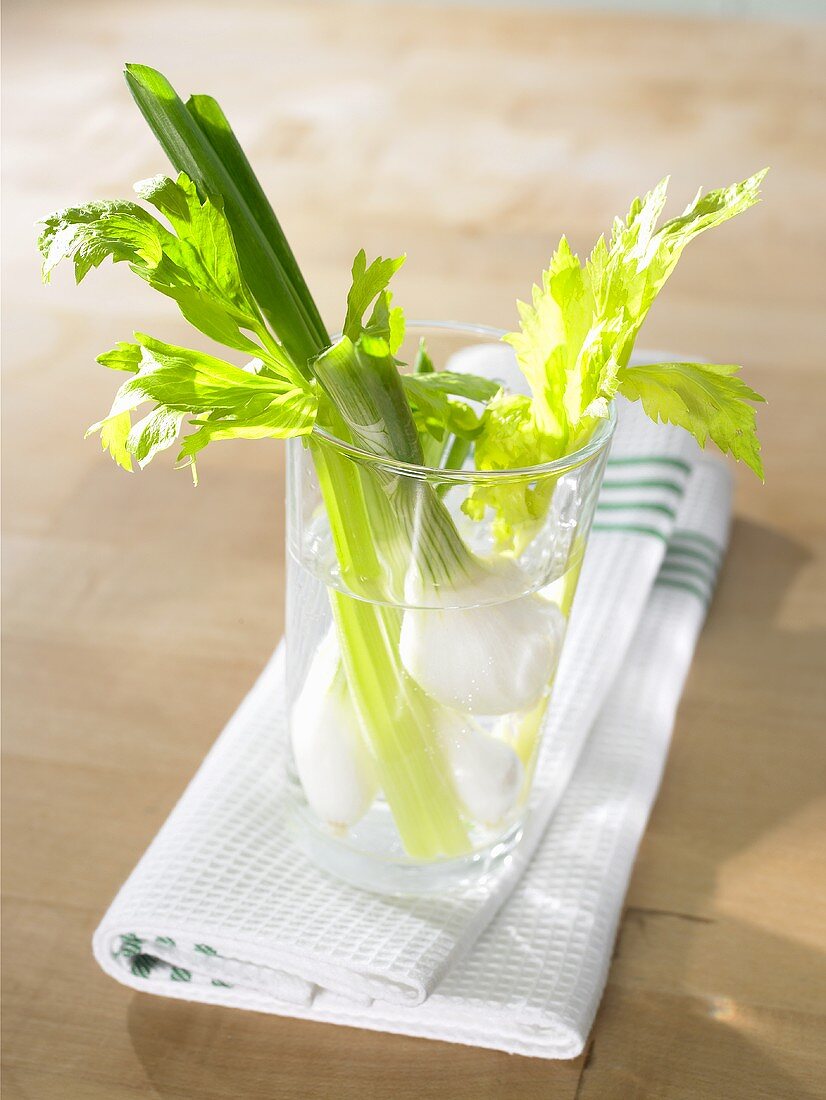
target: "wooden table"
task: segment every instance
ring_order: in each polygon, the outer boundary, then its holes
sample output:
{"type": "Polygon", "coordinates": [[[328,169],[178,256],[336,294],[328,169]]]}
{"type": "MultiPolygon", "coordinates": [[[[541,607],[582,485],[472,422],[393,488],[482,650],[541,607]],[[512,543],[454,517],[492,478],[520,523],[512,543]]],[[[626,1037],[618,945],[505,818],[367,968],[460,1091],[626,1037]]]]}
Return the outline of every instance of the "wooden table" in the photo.
{"type": "Polygon", "coordinates": [[[8,2],[5,15],[6,122],[5,351],[5,1095],[8,1100],[347,1098],[759,1098],[814,1097],[824,1080],[824,699],[825,577],[823,316],[826,37],[823,28],[394,6],[280,5],[263,0],[8,2]],[[222,444],[207,454],[198,491],[166,461],[128,479],[82,433],[109,405],[114,382],[93,357],[136,327],[176,341],[186,334],[174,311],[121,270],[104,269],[77,291],[65,271],[48,290],[39,286],[32,223],[37,215],[69,202],[128,194],[133,181],[166,168],[119,75],[124,59],[157,64],[184,90],[214,92],[228,110],[280,214],[331,325],[340,318],[352,254],[410,252],[397,292],[411,316],[453,316],[508,325],[563,228],[581,252],[637,192],[671,171],[676,206],[699,186],[727,183],[771,163],[764,204],[692,248],[646,328],[644,341],[747,364],[749,380],[770,399],[761,419],[769,483],[740,474],[732,546],[686,693],[665,780],[635,871],[609,982],[587,1055],[564,1064],[170,1001],[125,991],[96,969],[88,944],[96,923],[275,644],[283,623],[283,464],[278,444],[222,444]]]}

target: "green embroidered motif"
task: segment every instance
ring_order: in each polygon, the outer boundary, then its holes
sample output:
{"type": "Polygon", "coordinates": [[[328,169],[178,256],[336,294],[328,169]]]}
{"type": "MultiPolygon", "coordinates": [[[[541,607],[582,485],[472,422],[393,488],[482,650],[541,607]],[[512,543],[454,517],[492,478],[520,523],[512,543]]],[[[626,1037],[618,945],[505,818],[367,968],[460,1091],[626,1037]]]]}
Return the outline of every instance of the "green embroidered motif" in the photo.
{"type": "Polygon", "coordinates": [[[208,956],[217,956],[217,951],[209,945],[203,944],[194,944],[194,950],[208,956]]]}
{"type": "Polygon", "coordinates": [[[179,967],[172,967],[170,973],[171,980],[173,981],[190,982],[192,976],[190,971],[179,967]]]}
{"type": "Polygon", "coordinates": [[[213,986],[231,989],[233,988],[232,984],[218,979],[213,979],[211,983],[213,986]]]}
{"type": "Polygon", "coordinates": [[[130,968],[133,975],[143,978],[148,978],[152,970],[161,964],[161,960],[154,956],[146,954],[140,953],[132,958],[130,968]]]}
{"type": "Polygon", "coordinates": [[[120,947],[117,953],[128,958],[140,954],[143,941],[133,933],[128,933],[121,936],[120,947]]]}
{"type": "Polygon", "coordinates": [[[155,943],[159,946],[171,948],[175,948],[176,944],[175,940],[169,937],[164,936],[160,936],[155,938],[155,943]]]}

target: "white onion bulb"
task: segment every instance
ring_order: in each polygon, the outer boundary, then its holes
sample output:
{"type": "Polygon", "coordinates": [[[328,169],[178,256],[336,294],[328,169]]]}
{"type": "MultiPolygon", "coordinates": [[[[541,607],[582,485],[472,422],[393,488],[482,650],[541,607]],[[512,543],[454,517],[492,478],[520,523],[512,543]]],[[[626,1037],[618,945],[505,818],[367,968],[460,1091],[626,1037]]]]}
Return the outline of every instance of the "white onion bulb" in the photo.
{"type": "Polygon", "coordinates": [[[470,816],[483,824],[494,825],[507,815],[516,805],[524,782],[524,769],[519,757],[510,746],[478,729],[456,722],[443,732],[442,743],[452,772],[456,793],[470,816]]]}
{"type": "Polygon", "coordinates": [[[332,631],[317,651],[291,716],[291,737],[295,766],[309,805],[317,816],[334,828],[345,828],[353,825],[363,817],[376,796],[378,784],[374,762],[360,732],[357,718],[340,664],[339,651],[332,631]]]}
{"type": "Polygon", "coordinates": [[[530,595],[470,607],[474,600],[489,598],[496,585],[503,587],[512,585],[513,576],[492,572],[482,582],[452,590],[451,597],[464,606],[456,608],[425,607],[405,610],[400,639],[400,652],[405,668],[429,696],[446,706],[477,715],[500,715],[531,708],[548,688],[558,662],[565,629],[565,619],[558,607],[540,596],[530,595]]]}

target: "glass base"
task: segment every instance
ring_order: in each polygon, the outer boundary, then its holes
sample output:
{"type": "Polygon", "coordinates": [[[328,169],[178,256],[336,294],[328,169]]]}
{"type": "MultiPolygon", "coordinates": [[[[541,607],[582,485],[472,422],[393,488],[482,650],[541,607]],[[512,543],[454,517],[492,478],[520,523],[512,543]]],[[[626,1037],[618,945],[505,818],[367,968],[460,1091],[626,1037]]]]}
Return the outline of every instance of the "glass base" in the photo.
{"type": "MultiPolygon", "coordinates": [[[[355,887],[383,895],[401,897],[405,896],[441,894],[486,886],[507,866],[508,858],[523,837],[524,821],[518,821],[493,843],[463,857],[423,863],[412,860],[401,852],[384,855],[354,845],[348,836],[337,836],[323,827],[307,805],[300,791],[287,784],[288,818],[297,844],[313,863],[327,873],[355,887]]],[[[391,820],[387,810],[387,824],[391,820]]]]}

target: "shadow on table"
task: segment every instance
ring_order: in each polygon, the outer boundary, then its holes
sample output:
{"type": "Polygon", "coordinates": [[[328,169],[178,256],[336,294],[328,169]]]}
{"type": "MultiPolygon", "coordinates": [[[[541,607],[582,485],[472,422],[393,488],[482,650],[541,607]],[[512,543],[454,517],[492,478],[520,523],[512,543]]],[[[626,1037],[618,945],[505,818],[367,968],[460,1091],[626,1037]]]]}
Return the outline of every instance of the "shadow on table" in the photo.
{"type": "MultiPolygon", "coordinates": [[[[636,907],[626,911],[615,961],[587,1060],[551,1062],[448,1044],[139,995],[129,1005],[129,1029],[133,1046],[158,1096],[224,1100],[292,1097],[372,1100],[468,1095],[476,1100],[544,1097],[670,1097],[815,1098],[776,1059],[785,1038],[789,1063],[803,1045],[801,1034],[789,1034],[791,1010],[772,1010],[774,989],[759,986],[779,969],[813,984],[823,957],[800,944],[721,917],[734,957],[761,962],[754,977],[731,987],[749,991],[741,1000],[719,994],[736,970],[710,932],[715,922],[713,900],[718,870],[735,855],[745,851],[816,797],[823,785],[817,768],[793,770],[793,782],[776,768],[764,792],[750,786],[761,773],[741,768],[732,753],[716,758],[715,744],[704,742],[702,720],[680,731],[680,739],[700,737],[700,744],[689,743],[695,766],[730,769],[730,774],[716,774],[711,795],[704,793],[706,809],[723,823],[697,857],[690,833],[668,841],[668,883],[690,879],[690,904],[685,913],[636,907]],[[722,961],[705,965],[715,996],[704,996],[691,972],[705,951],[722,961]],[[660,982],[650,980],[659,950],[665,960],[660,982]],[[627,947],[633,947],[633,970],[622,956],[627,947]]],[[[777,705],[764,717],[770,738],[782,717],[784,694],[796,689],[783,678],[792,669],[805,678],[824,635],[787,632],[776,623],[783,599],[808,555],[798,544],[758,524],[737,522],[730,552],[702,645],[689,705],[698,710],[726,703],[703,695],[703,667],[715,670],[708,680],[714,688],[721,676],[760,677],[760,696],[775,689],[764,678],[776,675],[777,705]],[[743,659],[742,649],[754,655],[753,666],[743,659]]],[[[704,777],[688,770],[681,787],[672,791],[674,777],[666,774],[666,794],[681,829],[687,816],[678,803],[694,800],[704,777]]],[[[649,844],[661,837],[655,813],[649,844]]],[[[772,744],[765,733],[757,748],[772,744]]],[[[778,739],[789,734],[788,728],[777,728],[778,739]]]]}
{"type": "MultiPolygon", "coordinates": [[[[674,914],[642,912],[631,909],[626,914],[613,968],[627,974],[610,978],[596,1022],[576,1100],[602,1100],[606,1097],[628,1099],[668,1096],[670,1100],[693,1100],[703,1097],[725,1100],[818,1100],[823,1094],[816,1064],[822,1018],[810,1004],[826,981],[823,953],[783,937],[773,936],[742,922],[727,921],[725,943],[733,945],[732,956],[755,960],[761,953],[799,978],[801,996],[809,998],[809,1010],[775,1005],[772,988],[757,989],[754,981],[748,995],[702,992],[702,977],[679,976],[680,966],[690,959],[696,964],[702,954],[719,955],[720,941],[715,942],[714,918],[670,930],[663,927],[692,919],[674,914]],[[640,938],[654,956],[667,944],[682,943],[683,955],[675,951],[669,965],[669,981],[659,989],[653,981],[635,984],[623,957],[627,950],[639,964],[640,938]]],[[[726,988],[728,981],[724,975],[715,988],[726,988]]]]}
{"type": "Polygon", "coordinates": [[[200,1004],[176,1001],[145,994],[134,994],[127,1014],[131,1042],[154,1091],[150,1094],[166,1100],[427,1100],[451,1100],[467,1097],[477,1100],[548,1100],[549,1095],[562,1100],[573,1099],[583,1060],[555,1062],[515,1057],[501,1052],[200,1004]]]}
{"type": "MultiPolygon", "coordinates": [[[[811,555],[783,534],[752,522],[736,521],[721,581],[701,643],[677,738],[630,892],[606,992],[597,1018],[577,1100],[607,1096],[692,1098],[700,1096],[814,1100],[819,1094],[814,1064],[800,1054],[817,1049],[815,991],[826,987],[825,953],[803,942],[714,911],[715,886],[724,869],[816,802],[825,790],[819,730],[811,707],[820,692],[817,669],[826,645],[826,631],[788,630],[779,624],[783,604],[796,577],[811,555]],[[763,704],[759,728],[745,731],[737,703],[751,691],[763,704]],[[731,744],[719,744],[719,730],[730,714],[731,744]],[[714,706],[717,743],[702,719],[714,706]],[[669,900],[659,909],[657,880],[669,900]]],[[[758,907],[760,884],[750,870],[754,903],[758,907]]],[[[790,902],[790,924],[800,903],[800,894],[790,902]]],[[[762,885],[774,890],[770,869],[762,885]]]]}

